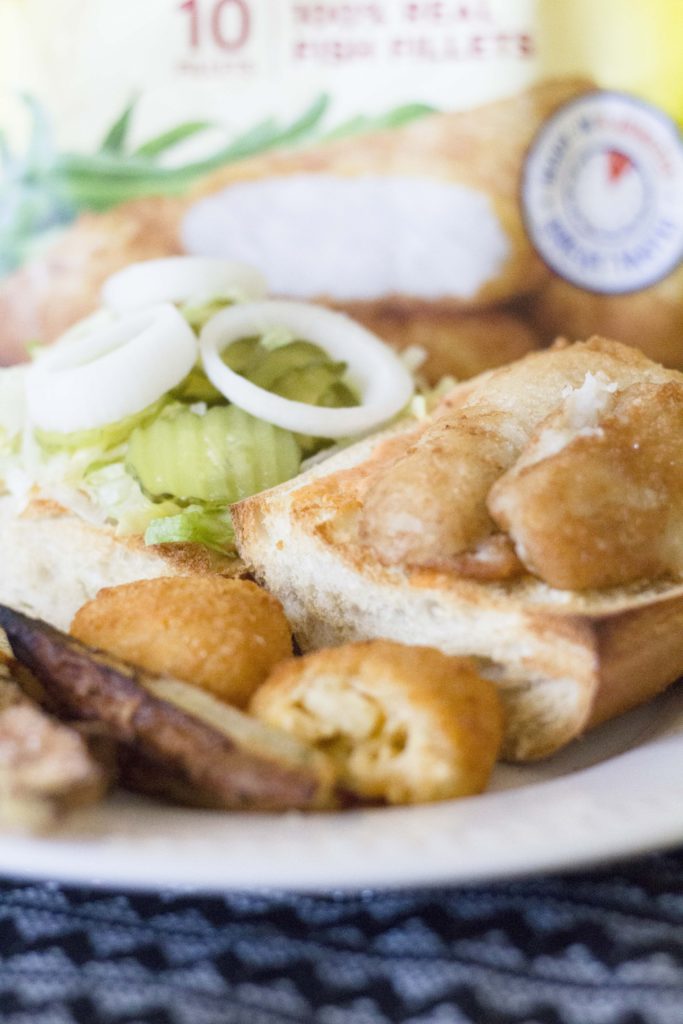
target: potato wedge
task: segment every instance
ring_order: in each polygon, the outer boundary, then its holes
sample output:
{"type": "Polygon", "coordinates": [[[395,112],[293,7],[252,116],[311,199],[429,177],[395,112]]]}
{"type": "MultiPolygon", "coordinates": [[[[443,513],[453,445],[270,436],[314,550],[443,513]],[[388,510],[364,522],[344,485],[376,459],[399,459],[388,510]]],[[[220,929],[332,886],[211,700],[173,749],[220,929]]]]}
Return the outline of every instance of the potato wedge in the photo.
{"type": "Polygon", "coordinates": [[[54,825],[69,811],[96,801],[105,793],[110,773],[91,755],[87,741],[75,730],[53,718],[23,693],[13,676],[11,663],[4,653],[0,653],[0,825],[27,831],[42,831],[54,825]]]}
{"type": "Polygon", "coordinates": [[[120,746],[122,781],[170,798],[208,808],[254,810],[313,809],[335,805],[334,771],[326,758],[283,733],[262,724],[191,685],[141,672],[124,662],[86,645],[42,622],[0,604],[0,625],[5,629],[15,657],[34,673],[66,717],[103,723],[120,746]]]}

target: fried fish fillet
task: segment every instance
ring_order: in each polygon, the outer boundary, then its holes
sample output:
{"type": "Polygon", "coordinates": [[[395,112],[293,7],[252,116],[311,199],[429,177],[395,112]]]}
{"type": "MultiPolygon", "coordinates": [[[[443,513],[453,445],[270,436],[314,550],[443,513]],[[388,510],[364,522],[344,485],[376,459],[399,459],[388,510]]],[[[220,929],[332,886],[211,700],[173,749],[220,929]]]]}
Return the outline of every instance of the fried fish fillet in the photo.
{"type": "Polygon", "coordinates": [[[131,262],[162,256],[176,255],[181,252],[178,231],[179,206],[177,201],[163,197],[127,203],[104,214],[85,213],[39,256],[0,282],[0,365],[8,365],[26,359],[26,344],[32,341],[51,342],[76,321],[94,311],[99,306],[101,285],[109,275],[131,262]]]}
{"type": "MultiPolygon", "coordinates": [[[[594,87],[588,80],[567,78],[545,80],[516,95],[470,110],[426,116],[399,129],[385,131],[292,152],[279,152],[241,164],[229,165],[201,181],[190,197],[194,202],[249,181],[277,180],[284,182],[292,176],[303,176],[312,187],[317,177],[340,181],[387,180],[387,190],[402,179],[458,186],[487,200],[509,243],[509,254],[501,271],[468,298],[451,293],[432,297],[431,309],[443,312],[482,308],[536,291],[549,279],[549,272],[528,239],[521,216],[519,196],[521,174],[526,151],[539,128],[557,108],[594,87]]],[[[381,297],[383,303],[394,301],[396,310],[405,309],[408,302],[419,308],[419,295],[398,289],[381,297]]],[[[336,301],[324,288],[304,297],[324,301],[336,301]]],[[[306,234],[301,234],[297,263],[306,264],[306,234]]],[[[327,252],[310,253],[312,263],[327,258],[327,252]]],[[[389,239],[396,237],[396,224],[386,225],[389,239]]],[[[354,302],[354,310],[362,316],[364,303],[354,302]]],[[[470,243],[473,259],[478,238],[471,236],[470,243]]],[[[374,299],[365,303],[368,314],[375,308],[374,299]]],[[[227,248],[219,254],[237,255],[227,248]]],[[[372,207],[366,211],[366,217],[373,218],[372,207]]],[[[248,251],[257,253],[256,244],[248,251]]]]}
{"type": "Polygon", "coordinates": [[[419,368],[420,375],[430,384],[435,384],[448,375],[458,380],[465,380],[488,370],[511,362],[540,347],[540,335],[521,317],[505,307],[459,314],[432,310],[427,302],[402,304],[397,299],[383,304],[346,304],[344,311],[400,351],[413,347],[423,349],[426,358],[419,368]]]}
{"type": "Polygon", "coordinates": [[[419,567],[459,569],[458,557],[478,546],[498,530],[487,505],[487,497],[495,482],[516,462],[538,426],[561,403],[565,389],[581,387],[587,373],[602,373],[619,388],[642,382],[663,383],[683,377],[652,362],[635,349],[595,337],[588,342],[557,346],[547,352],[533,353],[514,364],[485,374],[454,392],[454,399],[446,398],[428,429],[398,458],[376,473],[364,497],[359,536],[383,563],[419,567]]]}
{"type": "Polygon", "coordinates": [[[544,421],[516,464],[494,484],[488,498],[488,508],[496,523],[509,534],[529,570],[552,586],[569,590],[602,589],[667,575],[679,578],[683,573],[683,379],[679,382],[634,384],[622,391],[605,392],[602,407],[577,418],[567,407],[574,395],[544,421]]]}

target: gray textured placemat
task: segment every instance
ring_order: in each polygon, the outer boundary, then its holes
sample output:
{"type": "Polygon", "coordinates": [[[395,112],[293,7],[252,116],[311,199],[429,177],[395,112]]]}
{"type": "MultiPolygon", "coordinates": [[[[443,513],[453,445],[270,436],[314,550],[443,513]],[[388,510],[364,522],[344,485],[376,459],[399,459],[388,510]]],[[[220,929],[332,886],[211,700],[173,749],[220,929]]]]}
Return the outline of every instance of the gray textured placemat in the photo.
{"type": "Polygon", "coordinates": [[[683,1024],[683,850],[590,874],[485,887],[344,895],[230,894],[215,897],[88,890],[6,881],[0,885],[0,1021],[7,1024],[323,1024],[683,1024]]]}

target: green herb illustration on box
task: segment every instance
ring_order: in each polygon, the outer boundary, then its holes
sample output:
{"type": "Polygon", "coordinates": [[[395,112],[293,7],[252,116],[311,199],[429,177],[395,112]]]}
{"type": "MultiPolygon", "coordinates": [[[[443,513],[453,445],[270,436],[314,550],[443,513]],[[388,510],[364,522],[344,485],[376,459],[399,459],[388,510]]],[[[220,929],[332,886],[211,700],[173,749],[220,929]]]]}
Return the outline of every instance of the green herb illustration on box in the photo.
{"type": "Polygon", "coordinates": [[[183,143],[217,127],[211,122],[198,120],[185,121],[130,149],[129,142],[137,101],[130,102],[106,132],[97,151],[89,155],[58,151],[47,113],[32,96],[23,96],[31,123],[30,139],[24,153],[14,153],[0,134],[3,186],[0,198],[0,274],[11,272],[46,245],[59,229],[73,221],[82,211],[104,211],[121,203],[150,196],[181,195],[202,176],[229,164],[270,150],[344,138],[367,132],[399,127],[434,111],[432,107],[418,103],[399,106],[379,116],[358,116],[331,128],[327,126],[330,103],[328,95],[320,94],[294,121],[284,124],[270,117],[228,141],[206,158],[171,167],[164,162],[183,143]]]}

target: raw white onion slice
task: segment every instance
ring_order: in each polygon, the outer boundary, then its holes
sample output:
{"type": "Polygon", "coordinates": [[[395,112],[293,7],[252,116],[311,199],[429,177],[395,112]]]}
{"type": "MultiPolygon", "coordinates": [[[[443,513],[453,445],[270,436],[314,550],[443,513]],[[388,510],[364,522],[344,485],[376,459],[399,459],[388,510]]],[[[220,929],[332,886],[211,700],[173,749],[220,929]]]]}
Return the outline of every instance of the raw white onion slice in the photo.
{"type": "Polygon", "coordinates": [[[233,298],[240,301],[256,300],[265,296],[267,289],[265,278],[257,270],[246,264],[219,259],[185,256],[179,256],[133,263],[109,277],[103,286],[102,299],[104,305],[118,313],[125,313],[160,303],[180,303],[189,302],[200,304],[218,298],[233,298]]]}
{"type": "Polygon", "coordinates": [[[173,305],[165,304],[126,317],[64,345],[57,344],[42,354],[28,370],[26,383],[29,418],[37,427],[50,431],[69,432],[99,428],[139,412],[181,381],[197,361],[197,343],[193,331],[173,305]]]}
{"type": "Polygon", "coordinates": [[[321,307],[303,303],[280,301],[265,301],[226,308],[209,320],[200,334],[200,350],[205,372],[214,385],[232,402],[254,416],[285,429],[331,439],[354,435],[373,429],[391,418],[407,403],[413,392],[412,378],[395,353],[375,335],[348,317],[321,307]],[[277,328],[287,328],[295,337],[318,344],[333,359],[346,362],[349,367],[348,379],[360,396],[360,406],[345,408],[323,408],[283,398],[261,388],[229,369],[219,356],[227,346],[241,338],[263,334],[277,328]]]}

